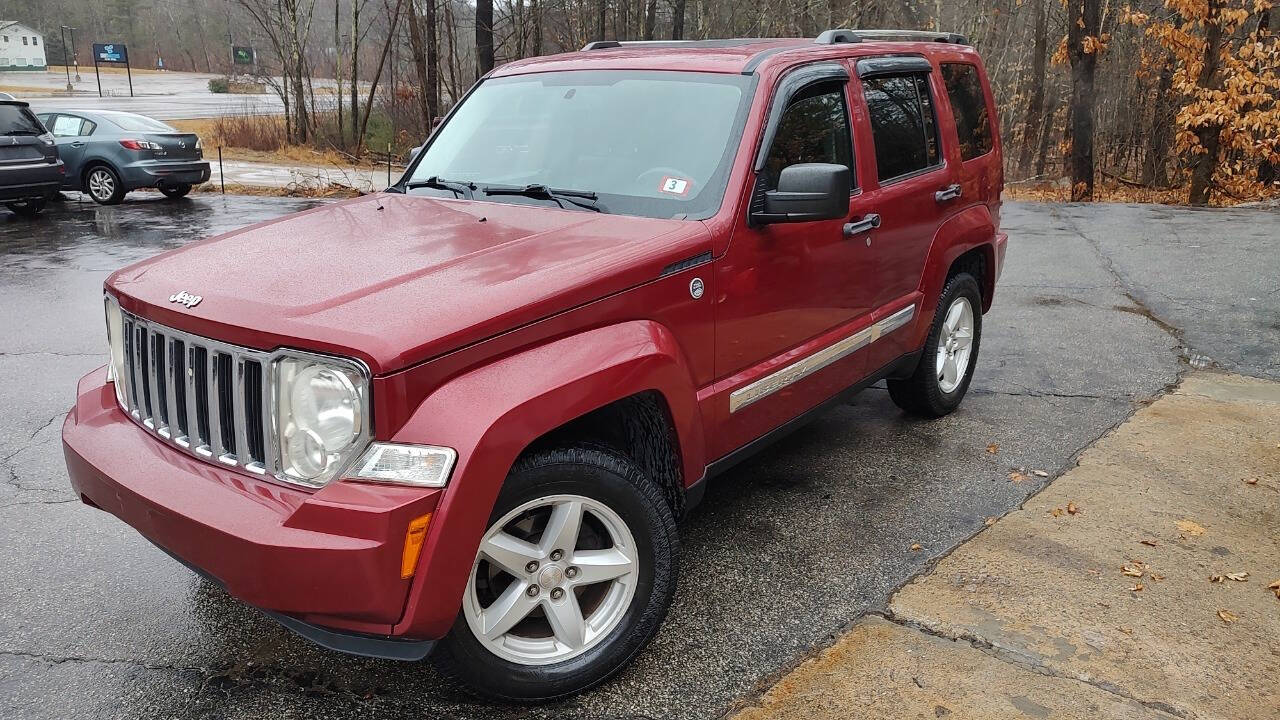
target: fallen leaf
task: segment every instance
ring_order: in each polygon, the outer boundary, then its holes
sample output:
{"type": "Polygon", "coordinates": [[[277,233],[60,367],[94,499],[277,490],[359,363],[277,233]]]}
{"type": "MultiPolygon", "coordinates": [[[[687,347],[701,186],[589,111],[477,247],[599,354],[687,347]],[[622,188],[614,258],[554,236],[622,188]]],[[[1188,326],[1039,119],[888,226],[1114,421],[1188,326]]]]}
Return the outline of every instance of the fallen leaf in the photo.
{"type": "Polygon", "coordinates": [[[984,522],[984,526],[990,526],[994,525],[997,521],[997,517],[987,517],[984,522]]]}
{"type": "Polygon", "coordinates": [[[1112,606],[1108,603],[1102,602],[1099,601],[1095,603],[1100,607],[1109,609],[1112,606]]]}
{"type": "Polygon", "coordinates": [[[1019,484],[1030,479],[1027,475],[1019,471],[1013,470],[1015,471],[1010,471],[1009,476],[1010,480],[1015,484],[1019,484]]]}
{"type": "Polygon", "coordinates": [[[1141,583],[1137,583],[1128,589],[1134,592],[1139,592],[1144,589],[1144,585],[1141,583]]]}
{"type": "Polygon", "coordinates": [[[990,454],[994,454],[998,453],[999,449],[999,445],[994,443],[987,445],[986,452],[990,454]]]}
{"type": "Polygon", "coordinates": [[[1235,573],[1228,573],[1225,575],[1226,579],[1238,582],[1247,582],[1247,578],[1249,577],[1249,572],[1237,572],[1235,573]]]}
{"type": "Polygon", "coordinates": [[[1197,536],[1204,535],[1206,531],[1202,526],[1190,520],[1184,519],[1176,522],[1179,531],[1189,536],[1197,536]]]}
{"type": "Polygon", "coordinates": [[[1150,547],[1157,547],[1158,545],[1157,540],[1141,540],[1139,543],[1150,547]]]}
{"type": "Polygon", "coordinates": [[[1218,617],[1226,623],[1229,624],[1236,622],[1239,618],[1239,616],[1227,610],[1220,609],[1217,612],[1218,617]]]}
{"type": "Polygon", "coordinates": [[[1042,478],[1050,476],[1048,472],[1041,470],[1034,470],[1033,473],[1035,475],[1042,478]]]}
{"type": "Polygon", "coordinates": [[[1267,589],[1273,591],[1277,599],[1280,600],[1280,580],[1278,580],[1267,586],[1267,589]]]}
{"type": "Polygon", "coordinates": [[[1256,477],[1255,477],[1242,480],[1247,484],[1252,485],[1258,485],[1260,478],[1256,477]]]}
{"type": "Polygon", "coordinates": [[[1144,573],[1141,569],[1127,566],[1122,566],[1122,574],[1126,576],[1135,577],[1142,577],[1144,573]]]}
{"type": "Polygon", "coordinates": [[[1213,575],[1209,578],[1209,582],[1214,583],[1224,583],[1226,579],[1224,575],[1213,575]]]}
{"type": "Polygon", "coordinates": [[[1156,573],[1149,573],[1150,578],[1157,581],[1162,581],[1166,578],[1164,575],[1156,573]]]}
{"type": "Polygon", "coordinates": [[[1063,514],[1063,510],[1060,508],[1053,508],[1049,513],[1054,517],[1059,517],[1063,514]]]}
{"type": "Polygon", "coordinates": [[[922,550],[922,546],[918,543],[910,545],[910,551],[914,552],[918,552],[922,550]]]}
{"type": "Polygon", "coordinates": [[[1117,630],[1127,635],[1132,635],[1133,631],[1132,627],[1119,626],[1117,630]]]}
{"type": "Polygon", "coordinates": [[[1079,508],[1075,504],[1074,502],[1069,502],[1067,506],[1066,510],[1068,514],[1074,515],[1080,512],[1079,508]]]}

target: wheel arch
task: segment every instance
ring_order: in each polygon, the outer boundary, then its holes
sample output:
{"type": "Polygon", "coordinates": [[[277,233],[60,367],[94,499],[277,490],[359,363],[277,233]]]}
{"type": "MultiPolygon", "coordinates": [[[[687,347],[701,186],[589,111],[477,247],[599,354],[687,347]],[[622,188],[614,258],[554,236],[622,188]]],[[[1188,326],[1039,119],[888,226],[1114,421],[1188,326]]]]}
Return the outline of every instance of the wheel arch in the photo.
{"type": "Polygon", "coordinates": [[[116,176],[118,181],[123,184],[124,180],[120,170],[109,160],[100,156],[95,156],[84,160],[81,165],[79,176],[80,181],[79,186],[82,190],[87,190],[88,177],[91,171],[98,167],[105,167],[112,171],[116,176]]]}
{"type": "Polygon", "coordinates": [[[658,472],[665,495],[673,496],[700,478],[705,465],[702,421],[690,370],[671,331],[653,321],[631,321],[586,331],[504,358],[453,379],[430,394],[393,438],[395,442],[444,444],[458,451],[458,463],[433,517],[403,616],[393,632],[413,637],[440,637],[452,626],[479,541],[503,483],[512,465],[525,453],[567,438],[594,440],[619,451],[617,445],[655,423],[669,422],[669,442],[655,442],[633,459],[647,472],[658,472]],[[626,417],[629,411],[642,413],[637,417],[626,417]]]}

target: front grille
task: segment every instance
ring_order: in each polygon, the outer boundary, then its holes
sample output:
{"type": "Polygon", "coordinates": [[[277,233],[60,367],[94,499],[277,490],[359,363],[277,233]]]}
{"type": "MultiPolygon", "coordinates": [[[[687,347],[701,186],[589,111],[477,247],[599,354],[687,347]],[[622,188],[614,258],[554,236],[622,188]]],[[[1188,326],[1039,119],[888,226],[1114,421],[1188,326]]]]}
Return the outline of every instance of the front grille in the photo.
{"type": "Polygon", "coordinates": [[[155,436],[199,458],[264,474],[274,472],[271,400],[266,375],[270,354],[204,338],[153,323],[123,312],[126,370],[122,372],[127,414],[155,436]]]}

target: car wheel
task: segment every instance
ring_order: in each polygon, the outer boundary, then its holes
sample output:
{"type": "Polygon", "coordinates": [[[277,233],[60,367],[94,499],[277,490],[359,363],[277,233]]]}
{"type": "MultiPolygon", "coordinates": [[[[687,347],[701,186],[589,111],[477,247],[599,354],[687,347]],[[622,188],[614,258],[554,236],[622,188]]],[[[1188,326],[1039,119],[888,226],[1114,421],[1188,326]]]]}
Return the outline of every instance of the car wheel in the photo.
{"type": "Polygon", "coordinates": [[[34,199],[21,202],[6,203],[6,206],[13,212],[23,217],[33,217],[40,213],[46,206],[46,201],[43,199],[34,199]]]}
{"type": "Polygon", "coordinates": [[[191,191],[192,187],[190,184],[180,184],[174,185],[160,186],[158,189],[164,196],[170,199],[176,199],[184,197],[191,191]]]}
{"type": "Polygon", "coordinates": [[[981,336],[981,296],[977,280],[969,273],[959,273],[949,279],[944,288],[918,366],[911,377],[903,379],[890,379],[887,384],[892,399],[902,409],[913,414],[929,417],[940,417],[956,410],[967,391],[978,354],[981,336]]]}
{"type": "Polygon", "coordinates": [[[456,623],[432,657],[442,672],[487,697],[509,701],[551,700],[596,686],[626,665],[655,634],[674,596],[678,563],[678,539],[673,515],[660,490],[631,460],[604,448],[585,446],[537,452],[520,460],[507,477],[476,555],[456,623]]]}
{"type": "Polygon", "coordinates": [[[85,191],[95,202],[105,205],[111,205],[120,203],[125,195],[125,190],[117,173],[108,166],[100,165],[91,169],[86,176],[85,183],[85,191]]]}

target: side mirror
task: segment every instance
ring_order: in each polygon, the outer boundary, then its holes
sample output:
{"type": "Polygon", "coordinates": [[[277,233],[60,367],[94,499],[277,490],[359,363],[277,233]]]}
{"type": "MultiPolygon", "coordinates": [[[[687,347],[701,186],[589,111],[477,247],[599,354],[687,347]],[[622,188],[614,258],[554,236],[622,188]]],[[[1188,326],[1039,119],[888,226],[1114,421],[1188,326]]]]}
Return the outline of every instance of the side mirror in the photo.
{"type": "Polygon", "coordinates": [[[411,149],[409,153],[408,162],[411,163],[415,160],[418,155],[422,150],[424,146],[420,145],[411,149]]]}
{"type": "Polygon", "coordinates": [[[755,224],[765,224],[787,222],[804,222],[844,218],[849,213],[849,197],[851,185],[850,169],[844,165],[823,163],[802,163],[786,167],[780,173],[777,189],[764,193],[763,211],[752,214],[751,219],[755,224]]]}

